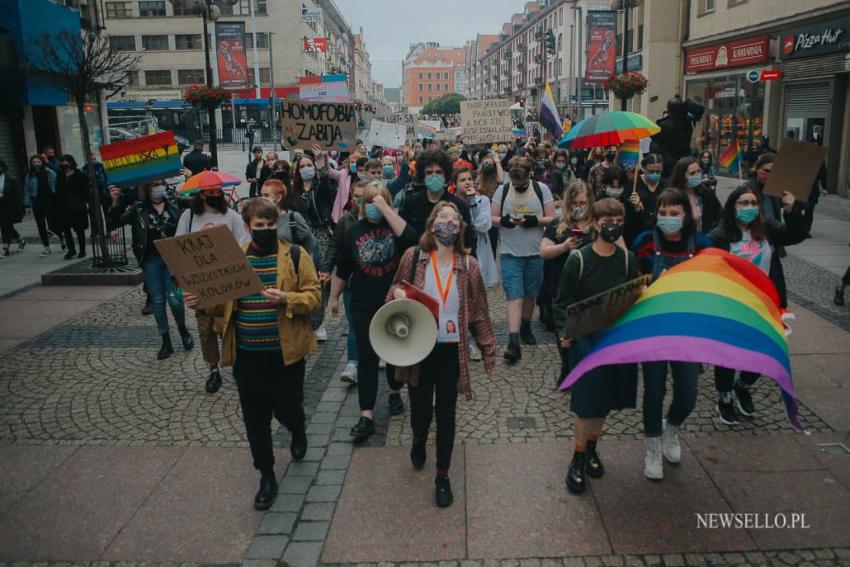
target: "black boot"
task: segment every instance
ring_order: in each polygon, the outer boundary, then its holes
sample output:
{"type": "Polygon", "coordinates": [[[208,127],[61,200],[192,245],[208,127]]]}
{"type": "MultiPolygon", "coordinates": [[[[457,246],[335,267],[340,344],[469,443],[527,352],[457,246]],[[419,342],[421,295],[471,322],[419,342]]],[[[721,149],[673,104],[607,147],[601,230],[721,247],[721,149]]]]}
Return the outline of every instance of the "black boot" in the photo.
{"type": "Polygon", "coordinates": [[[514,363],[522,357],[518,334],[514,333],[509,333],[509,341],[506,349],[502,357],[509,363],[514,363]]]}
{"type": "Polygon", "coordinates": [[[194,342],[192,337],[189,331],[185,325],[178,325],[178,329],[181,337],[182,345],[185,351],[191,350],[194,346],[194,342]]]}
{"type": "Polygon", "coordinates": [[[537,344],[536,338],[533,333],[531,329],[531,322],[527,320],[523,320],[521,324],[520,332],[520,336],[523,343],[527,345],[532,345],[532,346],[537,344]]]}
{"type": "Polygon", "coordinates": [[[601,478],[604,474],[604,466],[599,457],[597,450],[597,441],[588,441],[586,447],[586,454],[587,460],[586,470],[589,477],[596,479],[601,478]]]}
{"type": "Polygon", "coordinates": [[[450,506],[453,502],[453,495],[450,482],[449,477],[445,475],[443,476],[437,476],[435,480],[435,501],[437,506],[442,508],[450,506]]]}
{"type": "Polygon", "coordinates": [[[206,392],[212,394],[217,392],[220,388],[222,384],[221,376],[218,367],[211,368],[209,377],[206,383],[205,388],[206,392]]]}
{"type": "Polygon", "coordinates": [[[254,506],[255,510],[266,510],[270,508],[276,497],[278,490],[278,485],[273,471],[263,471],[260,482],[260,487],[255,497],[254,506]]]}
{"type": "Polygon", "coordinates": [[[572,460],[569,466],[566,478],[566,483],[570,492],[574,494],[580,494],[585,490],[587,481],[586,478],[586,456],[585,452],[575,452],[572,460]]]}
{"type": "Polygon", "coordinates": [[[414,439],[411,449],[410,454],[411,463],[415,470],[420,470],[423,468],[427,458],[426,446],[426,442],[414,439]]]}
{"type": "Polygon", "coordinates": [[[147,294],[145,304],[141,312],[144,315],[149,315],[153,314],[153,302],[150,296],[148,295],[147,294]]]}
{"type": "Polygon", "coordinates": [[[302,460],[305,456],[308,449],[308,442],[304,424],[302,424],[299,428],[291,432],[290,453],[293,460],[297,462],[302,460]]]}
{"type": "Polygon", "coordinates": [[[160,349],[157,355],[157,360],[162,360],[168,358],[174,352],[172,344],[170,339],[170,335],[167,331],[166,333],[162,334],[162,344],[160,349]]]}

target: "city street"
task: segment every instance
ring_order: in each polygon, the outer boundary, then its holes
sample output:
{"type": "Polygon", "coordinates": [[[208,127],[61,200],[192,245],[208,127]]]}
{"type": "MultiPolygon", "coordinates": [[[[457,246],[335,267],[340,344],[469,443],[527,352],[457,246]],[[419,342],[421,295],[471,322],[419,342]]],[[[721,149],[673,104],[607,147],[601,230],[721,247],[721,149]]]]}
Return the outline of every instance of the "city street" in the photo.
{"type": "MultiPolygon", "coordinates": [[[[569,494],[563,486],[572,428],[567,396],[554,390],[558,356],[548,337],[511,369],[499,361],[496,377],[488,378],[473,364],[474,401],[458,403],[458,440],[452,472],[456,501],[450,509],[434,508],[432,475],[410,468],[408,415],[389,418],[383,382],[376,417],[378,432],[365,447],[351,447],[348,431],[358,416],[357,393],[337,380],[344,363],[345,325],[330,318],[329,339],[309,358],[305,392],[310,450],[302,463],[289,463],[287,432],[276,434],[281,492],[271,510],[261,514],[250,507],[257,476],[252,469],[234,385],[227,368],[224,388],[213,396],[203,392],[205,373],[198,349],[157,362],[153,320],[140,314],[142,298],[139,288],[27,287],[0,298],[0,345],[5,348],[0,376],[0,563],[5,564],[237,564],[256,565],[375,564],[506,565],[850,565],[850,426],[850,311],[831,305],[832,289],[849,258],[850,210],[846,200],[828,196],[819,205],[812,239],[792,249],[784,262],[796,320],[789,344],[805,434],[795,434],[786,423],[775,385],[763,379],[756,387],[757,416],[735,427],[717,423],[710,368],[702,375],[698,407],[684,426],[682,465],[666,468],[664,481],[653,484],[642,476],[643,445],[640,410],[617,412],[609,421],[599,445],[608,473],[580,498],[569,494]],[[698,526],[697,513],[805,514],[806,529],[710,529],[698,526]]],[[[488,294],[500,344],[505,340],[503,296],[499,288],[488,294]]],[[[36,257],[36,246],[0,264],[3,282],[36,257]]],[[[228,154],[222,162],[239,162],[239,156],[228,154]]],[[[735,184],[723,179],[721,195],[735,184]]]]}

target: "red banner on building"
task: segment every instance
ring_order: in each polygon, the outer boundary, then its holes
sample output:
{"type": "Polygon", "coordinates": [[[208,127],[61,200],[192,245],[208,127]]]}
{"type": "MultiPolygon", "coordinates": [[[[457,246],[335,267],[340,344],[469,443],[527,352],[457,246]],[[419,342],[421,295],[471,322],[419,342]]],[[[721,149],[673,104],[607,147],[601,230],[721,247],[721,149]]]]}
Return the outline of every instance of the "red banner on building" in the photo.
{"type": "Polygon", "coordinates": [[[585,76],[585,81],[589,83],[605,83],[615,70],[617,52],[616,33],[616,11],[589,11],[587,15],[587,45],[586,50],[587,56],[585,76]]]}
{"type": "Polygon", "coordinates": [[[215,22],[216,49],[217,61],[220,86],[227,92],[240,92],[250,89],[246,49],[245,48],[245,22],[215,22]]]}
{"type": "Polygon", "coordinates": [[[764,35],[740,40],[691,49],[686,51],[685,72],[690,73],[709,71],[720,69],[758,64],[768,61],[769,41],[769,36],[764,35]]]}
{"type": "Polygon", "coordinates": [[[327,39],[323,37],[312,38],[308,38],[304,37],[304,52],[315,52],[320,51],[326,53],[328,50],[327,39]]]}

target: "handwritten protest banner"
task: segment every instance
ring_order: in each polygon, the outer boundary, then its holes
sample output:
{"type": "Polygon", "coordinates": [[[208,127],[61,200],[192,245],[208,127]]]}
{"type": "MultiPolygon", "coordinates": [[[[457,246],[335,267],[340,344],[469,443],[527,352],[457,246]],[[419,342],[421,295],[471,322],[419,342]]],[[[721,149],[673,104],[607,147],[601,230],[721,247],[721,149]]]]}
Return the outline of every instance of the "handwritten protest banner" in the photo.
{"type": "Polygon", "coordinates": [[[461,101],[460,105],[461,113],[461,125],[463,129],[463,141],[468,144],[476,144],[509,141],[512,136],[513,123],[511,118],[509,101],[502,99],[490,99],[488,100],[461,101]]]}
{"type": "Polygon", "coordinates": [[[179,174],[181,167],[180,154],[172,131],[168,131],[100,146],[99,151],[110,183],[119,186],[129,186],[169,177],[179,174]]]}
{"type": "Polygon", "coordinates": [[[199,307],[204,308],[222,304],[229,300],[260,292],[264,288],[230,230],[224,224],[210,229],[194,232],[181,236],[156,240],[154,243],[176,280],[179,286],[200,298],[199,307]]]}
{"type": "Polygon", "coordinates": [[[281,101],[281,126],[285,145],[289,148],[309,149],[313,144],[317,144],[327,151],[333,150],[348,151],[353,147],[356,139],[357,123],[354,105],[345,103],[311,103],[300,101],[281,101]]]}
{"type": "Polygon", "coordinates": [[[405,144],[407,127],[405,124],[393,124],[372,119],[369,131],[365,139],[365,143],[367,147],[378,146],[385,148],[398,148],[405,144]]]}
{"type": "Polygon", "coordinates": [[[429,139],[436,139],[440,125],[440,121],[420,120],[415,123],[415,134],[418,138],[429,139]]]}
{"type": "Polygon", "coordinates": [[[641,294],[644,287],[649,285],[652,279],[651,275],[644,275],[586,299],[567,306],[565,338],[575,339],[606,328],[618,320],[635,302],[641,294]]]}
{"type": "Polygon", "coordinates": [[[827,148],[811,143],[786,138],[783,141],[764,189],[764,194],[780,197],[787,191],[793,194],[796,200],[806,202],[819,170],[825,159],[827,148]]]}

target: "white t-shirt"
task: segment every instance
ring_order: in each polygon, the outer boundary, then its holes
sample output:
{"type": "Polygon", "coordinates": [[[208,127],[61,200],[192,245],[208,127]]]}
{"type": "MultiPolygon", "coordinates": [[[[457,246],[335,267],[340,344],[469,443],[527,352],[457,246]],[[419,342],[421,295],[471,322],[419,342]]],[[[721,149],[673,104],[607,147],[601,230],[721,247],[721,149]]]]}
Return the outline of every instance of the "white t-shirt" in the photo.
{"type": "Polygon", "coordinates": [[[251,240],[250,236],[245,228],[245,224],[241,216],[231,209],[227,209],[226,214],[205,212],[202,214],[198,215],[187,209],[181,214],[176,231],[176,236],[180,236],[192,232],[209,229],[219,225],[225,225],[230,229],[237,241],[241,244],[251,240]]]}
{"type": "MultiPolygon", "coordinates": [[[[492,204],[502,204],[502,193],[507,189],[508,193],[501,211],[502,216],[509,215],[518,216],[535,215],[539,217],[544,216],[544,206],[554,201],[551,191],[544,183],[538,183],[542,196],[542,204],[530,182],[527,190],[522,193],[517,192],[508,185],[503,185],[498,188],[492,198],[492,204]]],[[[545,228],[542,224],[532,228],[523,228],[519,226],[512,228],[500,227],[500,245],[501,253],[519,257],[534,257],[540,255],[540,246],[545,228]]]]}
{"type": "Polygon", "coordinates": [[[456,280],[453,273],[453,264],[438,267],[441,283],[444,293],[450,275],[452,276],[445,304],[443,304],[434,272],[433,264],[430,259],[426,267],[423,291],[438,300],[439,306],[439,325],[437,343],[456,343],[460,341],[459,328],[459,298],[456,280]]]}

